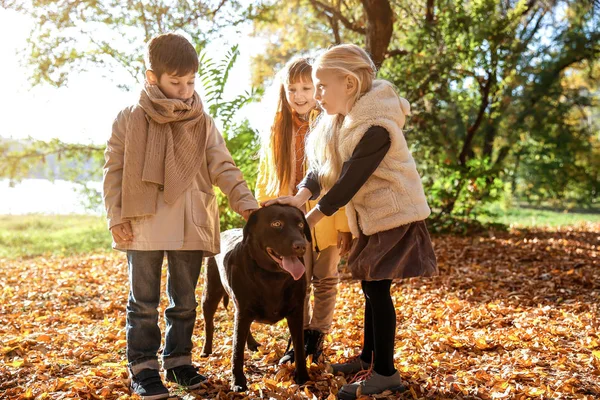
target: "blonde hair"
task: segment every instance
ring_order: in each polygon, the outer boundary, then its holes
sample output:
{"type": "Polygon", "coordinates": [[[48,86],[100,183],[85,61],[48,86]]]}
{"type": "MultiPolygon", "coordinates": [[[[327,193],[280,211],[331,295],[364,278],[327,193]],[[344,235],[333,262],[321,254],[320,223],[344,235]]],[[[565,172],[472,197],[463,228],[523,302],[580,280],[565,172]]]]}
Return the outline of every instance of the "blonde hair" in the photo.
{"type": "Polygon", "coordinates": [[[276,173],[268,173],[266,189],[270,193],[278,194],[283,189],[287,188],[292,180],[292,165],[293,123],[292,108],[286,99],[286,86],[292,84],[300,82],[312,82],[312,67],[309,58],[298,57],[290,60],[276,76],[272,90],[276,90],[275,113],[271,120],[272,122],[268,131],[268,135],[262,143],[262,156],[266,158],[267,171],[272,171],[276,173]]]}
{"type": "MultiPolygon", "coordinates": [[[[342,164],[338,150],[339,139],[337,134],[344,119],[344,115],[327,116],[322,113],[310,135],[307,142],[306,152],[310,169],[317,171],[321,186],[325,191],[331,188],[340,175],[342,164]]],[[[349,77],[356,81],[357,90],[346,106],[349,111],[355,103],[362,95],[370,90],[376,75],[376,67],[367,52],[355,44],[341,44],[330,48],[318,57],[313,65],[313,73],[319,69],[333,71],[344,78],[349,77]]]]}

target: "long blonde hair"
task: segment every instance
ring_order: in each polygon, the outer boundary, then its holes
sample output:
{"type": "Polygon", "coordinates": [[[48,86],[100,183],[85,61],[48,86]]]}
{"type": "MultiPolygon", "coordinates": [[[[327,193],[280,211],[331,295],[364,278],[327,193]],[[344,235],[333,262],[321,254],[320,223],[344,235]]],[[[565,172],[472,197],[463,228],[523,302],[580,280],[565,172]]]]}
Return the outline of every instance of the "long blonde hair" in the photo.
{"type": "Polygon", "coordinates": [[[277,76],[274,85],[278,85],[275,115],[271,123],[268,139],[263,141],[263,155],[266,159],[268,171],[272,171],[276,173],[269,173],[266,188],[269,193],[278,193],[287,188],[292,180],[292,167],[293,121],[292,108],[286,99],[286,85],[302,82],[312,82],[312,67],[309,58],[300,57],[291,59],[277,76]]]}
{"type": "MultiPolygon", "coordinates": [[[[331,188],[340,175],[342,163],[338,150],[339,137],[338,133],[344,118],[342,114],[328,116],[322,113],[318,120],[307,141],[306,152],[310,169],[318,172],[319,179],[322,189],[327,190],[331,188]]],[[[355,80],[357,89],[347,105],[348,111],[362,95],[370,90],[376,74],[376,67],[367,52],[355,44],[342,44],[332,47],[317,57],[313,65],[313,73],[320,69],[333,71],[343,77],[349,77],[355,80]]]]}

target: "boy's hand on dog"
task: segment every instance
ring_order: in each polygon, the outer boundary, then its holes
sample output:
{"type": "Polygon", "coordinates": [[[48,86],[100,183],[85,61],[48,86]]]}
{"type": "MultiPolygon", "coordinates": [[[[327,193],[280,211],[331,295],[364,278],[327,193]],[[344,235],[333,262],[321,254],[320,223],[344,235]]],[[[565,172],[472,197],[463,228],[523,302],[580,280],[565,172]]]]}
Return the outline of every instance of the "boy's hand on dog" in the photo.
{"type": "Polygon", "coordinates": [[[133,239],[133,233],[131,224],[128,220],[127,222],[113,226],[110,230],[114,243],[130,243],[133,239]]]}
{"type": "Polygon", "coordinates": [[[241,215],[243,219],[247,222],[250,216],[253,212],[257,210],[258,209],[249,209],[241,212],[241,215]]]}
{"type": "Polygon", "coordinates": [[[339,255],[342,256],[346,255],[350,250],[351,249],[352,241],[352,234],[349,232],[338,232],[337,243],[337,247],[339,250],[339,255]]]}

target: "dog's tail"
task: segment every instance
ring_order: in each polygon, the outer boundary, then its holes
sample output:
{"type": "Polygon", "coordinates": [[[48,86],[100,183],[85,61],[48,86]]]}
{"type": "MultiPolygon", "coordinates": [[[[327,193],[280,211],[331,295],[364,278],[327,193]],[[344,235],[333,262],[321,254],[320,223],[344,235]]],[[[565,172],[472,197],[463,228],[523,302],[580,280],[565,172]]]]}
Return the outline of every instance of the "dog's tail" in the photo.
{"type": "Polygon", "coordinates": [[[223,305],[226,310],[228,307],[229,301],[229,297],[226,293],[223,297],[223,305]]]}

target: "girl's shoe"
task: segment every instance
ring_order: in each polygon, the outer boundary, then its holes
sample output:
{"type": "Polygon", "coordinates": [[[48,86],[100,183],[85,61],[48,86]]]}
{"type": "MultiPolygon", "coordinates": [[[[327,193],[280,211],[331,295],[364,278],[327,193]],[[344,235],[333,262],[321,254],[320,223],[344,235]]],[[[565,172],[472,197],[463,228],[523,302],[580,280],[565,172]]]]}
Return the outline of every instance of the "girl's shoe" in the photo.
{"type": "Polygon", "coordinates": [[[331,364],[331,368],[333,369],[333,373],[354,374],[364,370],[368,370],[371,364],[366,362],[361,359],[360,354],[354,358],[344,363],[331,364]]]}
{"type": "Polygon", "coordinates": [[[407,390],[407,386],[403,385],[398,371],[396,371],[393,375],[388,377],[378,374],[374,371],[364,380],[358,381],[354,383],[343,385],[337,395],[339,400],[354,400],[363,395],[372,395],[381,393],[387,390],[395,392],[401,392],[407,390]]]}

